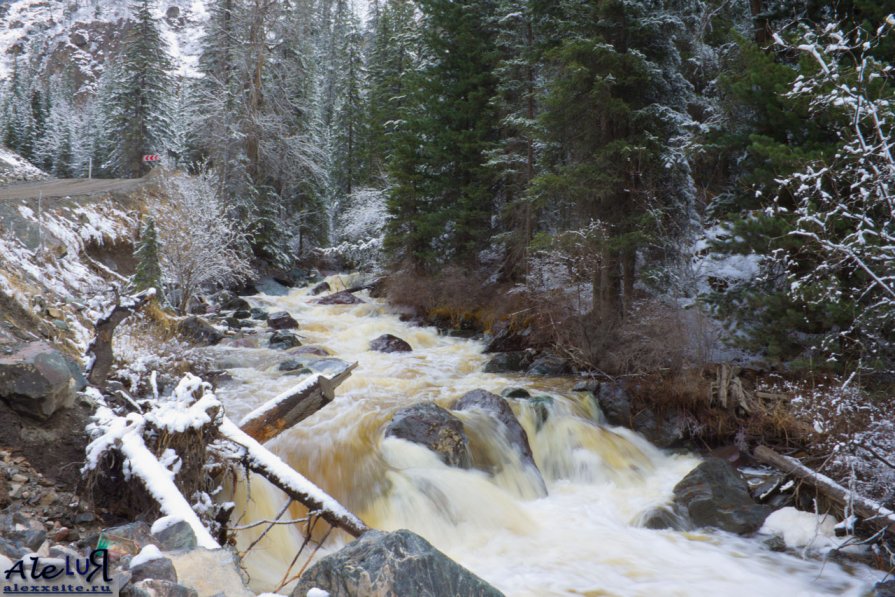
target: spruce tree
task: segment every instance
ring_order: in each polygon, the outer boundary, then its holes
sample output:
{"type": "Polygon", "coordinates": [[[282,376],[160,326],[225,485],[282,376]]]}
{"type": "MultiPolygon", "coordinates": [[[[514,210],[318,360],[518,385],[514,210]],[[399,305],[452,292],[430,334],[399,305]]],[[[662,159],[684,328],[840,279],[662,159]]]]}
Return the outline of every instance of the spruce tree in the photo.
{"type": "Polygon", "coordinates": [[[135,247],[134,255],[137,260],[136,270],[132,282],[135,291],[140,292],[152,288],[156,289],[156,295],[159,302],[165,298],[162,292],[162,274],[159,257],[158,237],[154,220],[149,217],[141,232],[140,238],[135,247]]]}
{"type": "Polygon", "coordinates": [[[141,161],[144,154],[165,153],[171,141],[172,113],[171,93],[175,86],[169,72],[172,66],[156,23],[150,11],[153,0],[138,0],[131,5],[133,18],[123,38],[121,49],[105,103],[107,109],[105,133],[110,144],[110,153],[107,166],[116,176],[139,177],[147,172],[148,166],[141,161]]]}

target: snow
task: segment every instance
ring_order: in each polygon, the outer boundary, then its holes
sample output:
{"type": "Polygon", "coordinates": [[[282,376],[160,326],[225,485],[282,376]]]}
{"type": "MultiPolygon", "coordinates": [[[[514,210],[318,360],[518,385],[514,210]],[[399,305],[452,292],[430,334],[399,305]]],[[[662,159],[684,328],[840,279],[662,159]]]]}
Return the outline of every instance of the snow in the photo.
{"type": "Polygon", "coordinates": [[[242,426],[250,420],[258,418],[271,411],[276,409],[281,403],[298,394],[305,392],[319,382],[321,375],[318,373],[310,376],[298,384],[269,401],[263,404],[249,413],[240,421],[239,425],[242,426]]]}
{"type": "Polygon", "coordinates": [[[163,429],[170,433],[182,433],[191,428],[198,429],[212,422],[210,411],[220,411],[220,403],[211,391],[211,385],[192,374],[186,374],[175,388],[170,398],[165,400],[159,400],[151,411],[145,415],[145,420],[159,429],[163,429]],[[201,396],[198,400],[194,399],[197,395],[201,396]]]}
{"type": "Polygon", "coordinates": [[[128,568],[133,569],[147,562],[164,558],[164,557],[157,546],[150,544],[143,547],[139,554],[133,557],[128,568]]]}
{"type": "Polygon", "coordinates": [[[786,507],[772,513],[766,520],[759,532],[765,534],[780,536],[788,548],[805,548],[818,551],[838,545],[835,535],[836,520],[831,515],[818,515],[813,513],[800,511],[792,507],[786,507]]]}
{"type": "Polygon", "coordinates": [[[47,174],[34,166],[17,154],[4,147],[0,146],[0,182],[38,180],[36,179],[46,178],[47,174]]]}
{"type": "Polygon", "coordinates": [[[330,597],[330,592],[317,588],[312,588],[306,592],[306,597],[330,597]]]}
{"type": "Polygon", "coordinates": [[[178,523],[184,521],[176,516],[163,516],[154,522],[151,527],[151,534],[156,535],[173,526],[178,523]]]}

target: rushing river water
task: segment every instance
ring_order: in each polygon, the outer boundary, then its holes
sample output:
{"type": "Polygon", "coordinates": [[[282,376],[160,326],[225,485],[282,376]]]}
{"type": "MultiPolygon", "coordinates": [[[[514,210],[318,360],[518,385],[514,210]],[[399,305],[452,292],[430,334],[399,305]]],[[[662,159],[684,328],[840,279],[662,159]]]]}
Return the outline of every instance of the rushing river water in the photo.
{"type": "MultiPolygon", "coordinates": [[[[665,454],[629,431],[597,425],[599,414],[587,396],[570,392],[569,380],[547,380],[482,373],[486,357],[479,342],[439,335],[435,329],[407,325],[387,306],[361,293],[367,304],[346,306],[316,306],[305,289],[296,289],[283,296],[261,295],[248,299],[256,306],[289,312],[298,320],[303,344],[324,347],[335,357],[359,364],[351,377],[338,389],[335,401],[273,442],[269,446],[303,474],[346,505],[372,527],[385,530],[409,528],[510,596],[588,595],[649,596],[695,595],[742,596],[862,595],[868,587],[866,579],[854,577],[835,564],[771,552],[759,539],[746,539],[719,532],[684,532],[648,530],[637,525],[646,512],[669,502],[674,485],[699,462],[695,457],[665,454]],[[511,386],[554,397],[546,422],[526,403],[514,400],[514,410],[528,433],[536,461],[550,493],[542,497],[539,482],[501,441],[490,419],[474,412],[460,412],[476,457],[496,464],[497,474],[449,468],[425,448],[397,439],[383,439],[382,431],[395,409],[429,400],[446,407],[469,390],[481,388],[497,393],[511,386]],[[370,340],[388,332],[410,342],[414,352],[385,354],[368,350],[370,340]]],[[[277,369],[289,354],[264,348],[222,347],[213,352],[234,378],[218,392],[234,421],[300,380],[277,369]]],[[[245,559],[256,591],[276,588],[302,540],[301,534],[292,527],[278,526],[245,559]]],[[[257,479],[235,497],[244,521],[274,518],[285,502],[284,496],[257,479]]],[[[347,538],[335,538],[318,555],[337,549],[347,538]]],[[[253,539],[252,533],[241,533],[242,548],[253,539]]],[[[331,277],[329,283],[338,290],[344,280],[331,277]]]]}

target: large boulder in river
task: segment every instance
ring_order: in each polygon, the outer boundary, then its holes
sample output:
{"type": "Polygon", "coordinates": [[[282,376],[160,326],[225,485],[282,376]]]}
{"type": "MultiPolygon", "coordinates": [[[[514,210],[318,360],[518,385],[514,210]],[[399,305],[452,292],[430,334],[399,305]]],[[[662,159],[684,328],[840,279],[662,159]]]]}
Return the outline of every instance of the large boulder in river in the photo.
{"type": "Polygon", "coordinates": [[[490,331],[484,351],[486,353],[511,352],[521,351],[531,347],[532,342],[531,340],[532,332],[530,328],[526,328],[521,330],[514,329],[510,322],[502,321],[495,324],[490,331]]]}
{"type": "Polygon", "coordinates": [[[467,437],[461,421],[449,412],[433,403],[423,403],[398,410],[384,432],[387,437],[394,437],[422,445],[439,455],[442,461],[451,466],[468,468],[471,461],[467,437]]]}
{"type": "Polygon", "coordinates": [[[484,372],[489,373],[515,373],[522,372],[533,362],[533,353],[530,351],[516,351],[510,352],[499,353],[492,357],[490,361],[484,366],[484,372]]]}
{"type": "Polygon", "coordinates": [[[505,434],[508,441],[518,451],[523,462],[536,467],[534,460],[527,433],[518,421],[512,409],[504,398],[482,389],[477,389],[467,393],[454,404],[452,410],[459,411],[478,409],[484,411],[498,420],[503,425],[505,434]]]}
{"type": "Polygon", "coordinates": [[[315,301],[316,304],[325,305],[352,305],[365,303],[365,301],[357,297],[347,290],[328,295],[315,301]]]}
{"type": "Polygon", "coordinates": [[[281,331],[275,331],[269,339],[268,347],[275,350],[284,350],[302,345],[298,337],[293,333],[281,331]]]}
{"type": "Polygon", "coordinates": [[[79,379],[73,373],[70,363],[62,353],[50,345],[43,342],[33,342],[8,355],[0,356],[0,397],[16,412],[44,421],[59,409],[73,404],[79,384],[79,379]]]}
{"type": "Polygon", "coordinates": [[[572,369],[571,363],[566,359],[557,355],[549,353],[544,353],[536,358],[525,373],[530,376],[544,376],[557,377],[571,373],[572,369]]]}
{"type": "Polygon", "coordinates": [[[267,320],[267,323],[270,328],[275,330],[294,329],[298,328],[299,326],[298,322],[287,312],[283,311],[277,311],[279,312],[270,313],[267,320]]]}
{"type": "Polygon", "coordinates": [[[332,597],[446,597],[501,597],[502,593],[450,559],[421,537],[407,530],[401,530],[394,532],[370,531],[337,552],[318,561],[304,573],[292,593],[292,597],[305,597],[311,589],[317,588],[327,592],[332,597]]]}
{"type": "Polygon", "coordinates": [[[178,331],[181,335],[198,344],[213,345],[218,343],[225,337],[220,331],[203,318],[196,316],[190,316],[181,321],[178,325],[178,331]]]}
{"type": "Polygon", "coordinates": [[[412,348],[409,343],[400,338],[390,334],[385,334],[376,338],[370,342],[370,350],[386,353],[401,352],[411,352],[412,348]]]}
{"type": "Polygon", "coordinates": [[[682,513],[686,514],[696,527],[713,527],[733,533],[748,534],[755,532],[760,528],[771,511],[769,507],[758,505],[751,498],[747,484],[733,467],[726,461],[715,458],[709,458],[694,469],[674,487],[674,503],[682,513]]]}

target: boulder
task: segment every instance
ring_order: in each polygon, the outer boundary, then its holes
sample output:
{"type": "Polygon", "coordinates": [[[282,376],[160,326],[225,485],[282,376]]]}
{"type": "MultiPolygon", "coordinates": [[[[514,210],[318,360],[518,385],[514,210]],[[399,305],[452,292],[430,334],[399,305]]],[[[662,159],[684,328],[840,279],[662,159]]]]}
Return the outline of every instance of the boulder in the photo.
{"type": "Polygon", "coordinates": [[[388,533],[370,531],[337,552],[319,560],[304,573],[292,593],[292,597],[305,597],[311,589],[317,588],[327,592],[332,597],[393,597],[402,596],[425,597],[459,596],[466,597],[500,597],[502,593],[450,559],[421,537],[407,530],[388,533]]]}
{"type": "Polygon", "coordinates": [[[601,384],[597,380],[591,379],[587,379],[576,382],[572,389],[573,392],[586,392],[597,393],[601,384]]]}
{"type": "Polygon", "coordinates": [[[353,294],[347,290],[335,293],[314,301],[316,304],[325,305],[347,305],[362,304],[366,302],[353,294]]]}
{"type": "Polygon", "coordinates": [[[166,554],[172,560],[179,579],[179,583],[195,591],[203,597],[252,597],[256,594],[247,589],[241,575],[239,562],[235,553],[227,549],[210,549],[198,548],[188,551],[166,554]]]}
{"type": "Polygon", "coordinates": [[[678,514],[671,509],[666,507],[658,507],[647,512],[640,518],[640,526],[647,529],[658,530],[670,529],[680,531],[686,530],[687,525],[685,520],[678,514]]]}
{"type": "Polygon", "coordinates": [[[572,370],[571,363],[566,359],[554,354],[544,353],[535,359],[527,369],[526,374],[532,376],[545,376],[556,377],[569,374],[572,370]]]}
{"type": "Polygon", "coordinates": [[[16,412],[42,421],[46,420],[58,410],[73,404],[79,382],[73,375],[69,362],[63,354],[52,346],[43,342],[33,342],[22,347],[11,354],[0,356],[0,397],[16,412]]]}
{"type": "Polygon", "coordinates": [[[487,343],[484,352],[489,353],[513,352],[525,350],[531,346],[531,338],[532,332],[530,328],[526,328],[521,330],[514,330],[510,323],[505,321],[497,322],[493,327],[487,339],[487,343]]]}
{"type": "Polygon", "coordinates": [[[251,318],[251,310],[242,309],[234,312],[232,317],[238,320],[245,320],[251,318]]]}
{"type": "Polygon", "coordinates": [[[403,352],[411,352],[412,348],[409,343],[408,343],[402,339],[390,334],[386,334],[376,338],[370,342],[370,350],[386,353],[403,352]]]}
{"type": "MultiPolygon", "coordinates": [[[[197,539],[191,526],[186,522],[182,520],[162,528],[153,534],[159,543],[161,549],[165,551],[186,550],[194,549],[197,545],[197,539]]],[[[174,578],[175,582],[178,579],[174,578]]]]}
{"type": "Polygon", "coordinates": [[[612,425],[631,427],[633,418],[630,397],[622,384],[618,383],[601,383],[595,393],[596,400],[607,422],[612,425]]]}
{"type": "Polygon", "coordinates": [[[523,462],[537,468],[534,460],[527,433],[518,421],[512,409],[504,398],[481,389],[477,389],[467,393],[454,404],[452,409],[456,411],[479,409],[489,414],[502,423],[508,441],[518,451],[523,462]]]}
{"type": "Polygon", "coordinates": [[[288,313],[284,311],[278,311],[280,312],[271,313],[267,319],[267,323],[270,328],[276,330],[293,329],[297,329],[299,326],[296,320],[288,313]]]}
{"type": "Polygon", "coordinates": [[[262,321],[266,321],[269,317],[269,313],[265,309],[257,307],[253,307],[250,311],[251,318],[255,320],[262,321]]]}
{"type": "Polygon", "coordinates": [[[327,350],[323,348],[318,346],[309,345],[307,346],[301,346],[295,349],[290,351],[290,354],[297,355],[311,355],[315,356],[326,357],[330,356],[330,354],[327,350]]]}
{"type": "Polygon", "coordinates": [[[153,579],[146,579],[135,583],[131,583],[125,586],[120,592],[121,597],[198,597],[197,591],[167,580],[153,579]]]}
{"type": "Polygon", "coordinates": [[[385,430],[386,437],[395,437],[422,445],[439,455],[442,461],[451,466],[468,468],[471,461],[467,437],[461,421],[449,412],[433,403],[423,403],[398,410],[385,430]]]}
{"type": "Polygon", "coordinates": [[[768,507],[756,504],[750,496],[748,486],[735,469],[726,461],[711,457],[695,468],[674,487],[674,503],[681,513],[685,513],[696,527],[713,527],[733,533],[748,534],[755,532],[760,528],[771,511],[768,507]]]}
{"type": "Polygon", "coordinates": [[[87,33],[83,31],[75,31],[70,34],[69,39],[71,43],[77,47],[82,49],[88,46],[89,40],[87,33]]]}
{"type": "Polygon", "coordinates": [[[331,292],[331,286],[326,282],[322,282],[315,286],[310,290],[310,294],[316,296],[321,294],[325,292],[331,292]]]}
{"type": "Polygon", "coordinates": [[[131,578],[130,582],[135,583],[147,579],[167,580],[173,583],[177,583],[178,579],[176,571],[171,560],[167,558],[159,558],[146,561],[136,566],[130,567],[131,578]]]}
{"type": "Polygon", "coordinates": [[[524,371],[532,362],[532,354],[528,351],[516,351],[516,352],[497,353],[485,366],[484,372],[489,373],[514,373],[524,371]]]}
{"type": "Polygon", "coordinates": [[[337,358],[327,357],[329,358],[314,359],[310,360],[307,365],[313,372],[320,373],[330,376],[340,373],[350,366],[348,362],[337,358]]]}
{"type": "MultiPolygon", "coordinates": [[[[116,527],[105,529],[101,534],[107,541],[110,558],[116,560],[126,556],[135,556],[147,545],[154,545],[159,548],[159,541],[152,536],[150,526],[142,520],[116,527]]],[[[97,543],[91,539],[88,543],[97,543]]]]}
{"type": "Polygon", "coordinates": [[[870,595],[870,597],[895,597],[895,580],[889,580],[884,582],[880,582],[875,585],[873,591],[870,595]]]}
{"type": "Polygon", "coordinates": [[[300,357],[290,358],[281,362],[278,366],[278,371],[294,371],[305,368],[313,361],[317,359],[313,357],[307,356],[298,356],[300,357]]]}
{"type": "Polygon", "coordinates": [[[509,387],[502,390],[501,395],[506,398],[521,399],[530,398],[530,394],[527,389],[522,388],[514,387],[509,387]]]}
{"type": "Polygon", "coordinates": [[[270,338],[268,345],[269,348],[277,350],[284,350],[302,345],[296,335],[288,332],[276,331],[270,338]]]}
{"type": "Polygon", "coordinates": [[[243,297],[236,296],[225,290],[219,297],[219,303],[221,310],[232,311],[250,310],[251,308],[250,304],[243,297]]]}
{"type": "Polygon", "coordinates": [[[649,408],[643,408],[633,418],[630,427],[642,435],[659,448],[670,448],[679,446],[684,438],[684,433],[688,426],[686,421],[681,414],[666,412],[658,415],[649,408]]]}
{"type": "Polygon", "coordinates": [[[203,318],[196,316],[189,316],[180,322],[177,329],[180,334],[190,340],[198,344],[211,345],[217,344],[225,337],[220,331],[203,318]]]}

